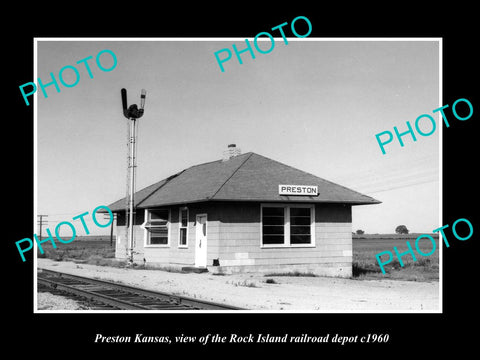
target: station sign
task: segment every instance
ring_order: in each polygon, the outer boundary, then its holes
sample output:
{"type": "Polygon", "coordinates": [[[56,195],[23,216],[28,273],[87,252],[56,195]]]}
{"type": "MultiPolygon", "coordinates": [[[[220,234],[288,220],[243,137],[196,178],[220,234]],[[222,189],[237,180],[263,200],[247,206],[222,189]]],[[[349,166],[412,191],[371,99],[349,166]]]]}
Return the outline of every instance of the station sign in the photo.
{"type": "Polygon", "coordinates": [[[318,186],[308,185],[279,185],[279,195],[298,196],[318,196],[318,186]]]}

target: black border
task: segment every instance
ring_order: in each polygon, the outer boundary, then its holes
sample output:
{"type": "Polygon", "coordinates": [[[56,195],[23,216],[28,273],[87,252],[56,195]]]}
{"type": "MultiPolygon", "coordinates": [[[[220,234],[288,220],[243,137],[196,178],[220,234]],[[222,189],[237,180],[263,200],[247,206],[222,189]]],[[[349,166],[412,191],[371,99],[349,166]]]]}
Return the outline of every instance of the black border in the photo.
{"type": "Polygon", "coordinates": [[[353,335],[389,333],[390,341],[386,344],[356,344],[341,346],[334,344],[312,344],[288,345],[296,351],[306,348],[322,351],[305,355],[321,356],[323,350],[366,352],[386,356],[395,350],[406,355],[434,354],[439,349],[461,345],[462,352],[473,346],[476,332],[468,327],[471,314],[475,313],[475,267],[478,245],[478,214],[472,210],[476,195],[476,163],[475,138],[480,110],[475,80],[479,78],[476,53],[476,26],[474,6],[451,4],[425,9],[406,3],[390,4],[380,8],[365,4],[342,4],[336,9],[318,5],[294,9],[284,7],[279,3],[262,12],[257,5],[223,3],[210,8],[203,3],[198,10],[184,2],[181,10],[175,10],[169,5],[140,3],[133,9],[123,8],[118,4],[79,4],[71,6],[30,6],[21,9],[15,4],[9,10],[13,19],[2,23],[8,66],[3,70],[9,75],[5,92],[8,100],[3,121],[7,123],[5,155],[8,190],[6,211],[4,256],[7,260],[5,275],[9,291],[4,293],[4,308],[13,320],[8,324],[5,342],[12,350],[20,350],[23,344],[31,344],[34,350],[49,353],[60,346],[80,355],[105,350],[111,353],[133,348],[138,357],[150,354],[161,356],[171,351],[192,350],[225,356],[225,346],[237,351],[245,349],[252,354],[285,349],[285,344],[217,344],[204,346],[180,344],[165,346],[157,344],[93,344],[95,333],[132,336],[136,333],[176,336],[182,333],[198,336],[208,333],[231,334],[268,333],[275,335],[307,333],[312,336],[331,334],[353,335]],[[475,228],[473,238],[464,242],[453,240],[449,249],[444,247],[444,314],[137,314],[33,314],[33,260],[31,254],[23,264],[13,242],[33,234],[33,106],[26,107],[17,86],[33,80],[33,37],[228,37],[232,36],[249,37],[300,15],[308,17],[313,25],[312,37],[443,37],[443,104],[451,104],[459,98],[467,98],[473,104],[474,116],[466,122],[452,120],[450,128],[443,128],[444,183],[443,200],[443,224],[452,224],[457,218],[468,218],[475,228]]]}

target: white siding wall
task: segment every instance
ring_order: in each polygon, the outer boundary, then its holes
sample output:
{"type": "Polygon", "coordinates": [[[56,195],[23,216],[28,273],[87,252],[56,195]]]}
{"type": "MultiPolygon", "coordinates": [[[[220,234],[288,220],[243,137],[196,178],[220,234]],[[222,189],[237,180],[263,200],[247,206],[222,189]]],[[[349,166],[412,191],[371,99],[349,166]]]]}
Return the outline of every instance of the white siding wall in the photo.
{"type": "Polygon", "coordinates": [[[317,205],[315,210],[315,247],[277,247],[273,248],[261,247],[260,204],[250,204],[240,211],[239,205],[226,206],[222,208],[219,235],[222,240],[219,255],[221,267],[235,267],[240,271],[246,271],[238,267],[250,267],[254,270],[264,270],[270,267],[278,272],[285,265],[284,269],[288,271],[288,266],[303,266],[320,274],[344,276],[350,276],[352,260],[351,208],[340,205],[317,205]],[[240,221],[243,215],[244,221],[240,221]]]}
{"type": "Polygon", "coordinates": [[[352,261],[352,246],[351,223],[326,223],[316,224],[315,229],[315,247],[292,247],[264,248],[260,247],[260,223],[221,224],[220,233],[224,245],[220,250],[220,265],[259,265],[282,264],[303,264],[326,263],[344,263],[352,261]]]}
{"type": "MultiPolygon", "coordinates": [[[[144,247],[144,231],[139,225],[135,226],[135,236],[136,240],[135,253],[135,261],[142,262],[145,257],[147,263],[177,264],[191,266],[195,264],[195,224],[196,214],[206,213],[208,217],[207,233],[208,245],[207,266],[211,267],[214,259],[219,259],[220,267],[254,266],[254,268],[268,267],[277,268],[286,265],[328,268],[325,274],[331,275],[350,276],[352,260],[351,207],[340,205],[315,205],[315,247],[295,247],[261,248],[260,203],[216,203],[208,204],[194,204],[189,206],[188,247],[184,248],[178,247],[179,237],[179,221],[178,207],[171,207],[170,240],[170,247],[144,247]]],[[[118,226],[117,235],[116,257],[125,259],[126,251],[125,226],[118,226]]]]}
{"type": "MultiPolygon", "coordinates": [[[[208,248],[207,265],[211,265],[214,259],[218,259],[219,241],[219,222],[215,218],[215,208],[207,205],[189,205],[188,238],[187,247],[179,247],[179,206],[170,207],[169,247],[145,247],[145,230],[139,225],[134,226],[135,250],[134,260],[142,264],[144,258],[147,263],[175,264],[189,266],[193,266],[195,262],[195,225],[196,215],[206,213],[208,218],[208,232],[207,236],[208,240],[207,244],[208,248]]],[[[126,258],[126,249],[125,226],[116,226],[116,231],[120,238],[116,246],[116,257],[122,259],[126,258]]]]}

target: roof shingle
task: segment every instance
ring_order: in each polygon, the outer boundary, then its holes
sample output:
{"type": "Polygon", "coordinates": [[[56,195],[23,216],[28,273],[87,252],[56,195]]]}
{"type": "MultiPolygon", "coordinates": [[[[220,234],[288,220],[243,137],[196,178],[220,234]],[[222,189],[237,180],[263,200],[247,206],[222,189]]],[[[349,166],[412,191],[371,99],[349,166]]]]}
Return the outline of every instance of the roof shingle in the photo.
{"type": "MultiPolygon", "coordinates": [[[[313,175],[255,153],[249,152],[232,158],[226,161],[220,160],[193,166],[168,178],[147,187],[135,193],[135,207],[140,208],[145,208],[205,201],[244,201],[283,202],[288,201],[317,203],[322,202],[348,203],[353,205],[370,204],[377,204],[381,202],[370,197],[313,175]],[[317,185],[319,193],[317,197],[307,196],[287,196],[278,194],[278,184],[317,185]]],[[[125,209],[125,197],[108,206],[113,211],[120,211],[125,209]]]]}

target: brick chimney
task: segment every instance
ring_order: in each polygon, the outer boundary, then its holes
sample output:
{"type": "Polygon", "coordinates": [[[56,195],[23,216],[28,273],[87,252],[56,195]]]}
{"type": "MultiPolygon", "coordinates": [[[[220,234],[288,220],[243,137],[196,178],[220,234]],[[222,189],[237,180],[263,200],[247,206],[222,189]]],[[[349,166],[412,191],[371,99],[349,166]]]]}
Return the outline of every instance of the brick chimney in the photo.
{"type": "Polygon", "coordinates": [[[229,144],[227,148],[228,149],[223,152],[223,156],[222,161],[228,161],[228,160],[241,154],[241,150],[235,146],[237,145],[235,144],[229,144]]]}

